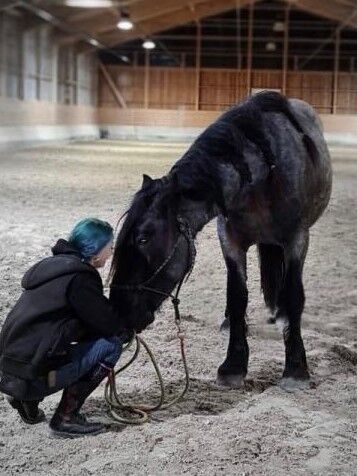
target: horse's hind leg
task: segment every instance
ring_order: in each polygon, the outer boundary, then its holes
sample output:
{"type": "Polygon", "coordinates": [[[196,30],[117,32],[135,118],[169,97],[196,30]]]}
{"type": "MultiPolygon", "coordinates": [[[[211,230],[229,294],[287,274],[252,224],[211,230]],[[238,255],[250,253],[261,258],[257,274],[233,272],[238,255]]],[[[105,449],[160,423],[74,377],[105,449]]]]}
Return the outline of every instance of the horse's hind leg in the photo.
{"type": "Polygon", "coordinates": [[[276,320],[276,322],[283,332],[285,348],[285,367],[281,384],[282,388],[288,391],[292,391],[298,388],[305,388],[308,386],[309,376],[304,345],[301,334],[301,316],[303,311],[305,299],[302,278],[302,271],[308,247],[308,231],[300,231],[288,245],[284,247],[285,263],[285,277],[283,285],[278,298],[276,320]]]}
{"type": "Polygon", "coordinates": [[[227,231],[226,224],[223,217],[218,219],[218,232],[227,268],[227,305],[226,312],[229,316],[229,325],[230,331],[229,342],[226,359],[218,369],[217,381],[220,385],[224,385],[236,388],[242,386],[247,372],[249,353],[249,349],[246,337],[246,327],[245,317],[248,300],[248,293],[246,283],[246,250],[242,249],[237,242],[233,242],[227,231]]]}

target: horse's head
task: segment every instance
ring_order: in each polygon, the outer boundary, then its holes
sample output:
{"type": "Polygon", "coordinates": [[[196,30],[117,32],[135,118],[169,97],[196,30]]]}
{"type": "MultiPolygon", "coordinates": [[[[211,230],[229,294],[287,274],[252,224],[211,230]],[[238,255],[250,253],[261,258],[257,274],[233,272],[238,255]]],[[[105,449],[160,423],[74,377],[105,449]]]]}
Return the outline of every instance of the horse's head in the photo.
{"type": "Polygon", "coordinates": [[[116,242],[111,272],[111,286],[110,299],[115,306],[126,315],[130,316],[131,321],[137,330],[143,329],[153,321],[155,312],[168,294],[172,291],[188,270],[191,264],[191,254],[189,232],[178,213],[172,181],[165,179],[154,180],[145,175],[142,187],[136,194],[124,222],[116,242]]]}

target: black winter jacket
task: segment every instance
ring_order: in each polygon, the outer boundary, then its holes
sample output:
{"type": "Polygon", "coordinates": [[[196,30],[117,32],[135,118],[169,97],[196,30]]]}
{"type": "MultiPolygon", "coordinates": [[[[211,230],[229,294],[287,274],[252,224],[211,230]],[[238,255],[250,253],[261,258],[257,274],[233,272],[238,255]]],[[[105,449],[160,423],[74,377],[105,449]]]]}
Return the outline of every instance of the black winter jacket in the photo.
{"type": "Polygon", "coordinates": [[[126,324],[117,311],[112,308],[108,300],[104,295],[101,277],[95,268],[83,261],[77,250],[64,240],[59,240],[52,250],[54,256],[46,258],[31,267],[25,274],[22,280],[23,293],[6,319],[0,334],[0,371],[26,380],[30,380],[46,374],[49,371],[56,368],[64,362],[70,343],[94,337],[119,335],[127,331],[126,324]]]}

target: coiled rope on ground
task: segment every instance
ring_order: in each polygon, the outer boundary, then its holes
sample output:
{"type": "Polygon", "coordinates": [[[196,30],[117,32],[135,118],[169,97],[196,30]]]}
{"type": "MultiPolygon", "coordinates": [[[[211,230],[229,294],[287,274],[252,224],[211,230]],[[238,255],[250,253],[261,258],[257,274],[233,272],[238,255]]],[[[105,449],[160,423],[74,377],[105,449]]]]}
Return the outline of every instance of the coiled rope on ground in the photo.
{"type": "Polygon", "coordinates": [[[124,351],[128,350],[132,345],[135,340],[136,348],[134,353],[130,360],[117,370],[113,369],[110,374],[106,383],[104,394],[105,400],[109,407],[109,413],[114,420],[119,423],[136,425],[144,423],[148,421],[151,413],[160,410],[166,409],[179,402],[185,395],[189,387],[189,372],[186,358],[184,341],[185,337],[180,325],[180,319],[175,319],[175,323],[177,327],[177,335],[180,345],[181,356],[185,374],[185,386],[178,396],[169,401],[165,402],[166,398],[165,388],[161,372],[155,357],[148,345],[140,336],[134,335],[130,342],[125,346],[124,351]],[[160,387],[161,393],[158,403],[154,405],[136,404],[124,403],[121,399],[117,390],[116,383],[116,377],[131,365],[135,361],[139,354],[142,345],[143,346],[151,360],[156,372],[160,387]],[[130,412],[133,416],[129,418],[121,415],[126,412],[130,412]]]}

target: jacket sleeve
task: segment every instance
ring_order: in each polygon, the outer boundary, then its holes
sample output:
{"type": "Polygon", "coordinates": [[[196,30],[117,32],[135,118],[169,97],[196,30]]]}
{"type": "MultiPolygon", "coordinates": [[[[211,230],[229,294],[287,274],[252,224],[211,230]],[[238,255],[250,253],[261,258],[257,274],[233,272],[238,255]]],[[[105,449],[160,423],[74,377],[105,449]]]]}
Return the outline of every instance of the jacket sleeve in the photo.
{"type": "Polygon", "coordinates": [[[120,317],[119,312],[112,307],[108,299],[103,293],[103,289],[100,277],[93,276],[88,273],[81,273],[74,277],[68,289],[67,294],[70,306],[74,309],[77,318],[81,320],[83,324],[88,326],[91,330],[105,337],[109,336],[118,335],[125,333],[129,330],[124,319],[120,317]]]}

